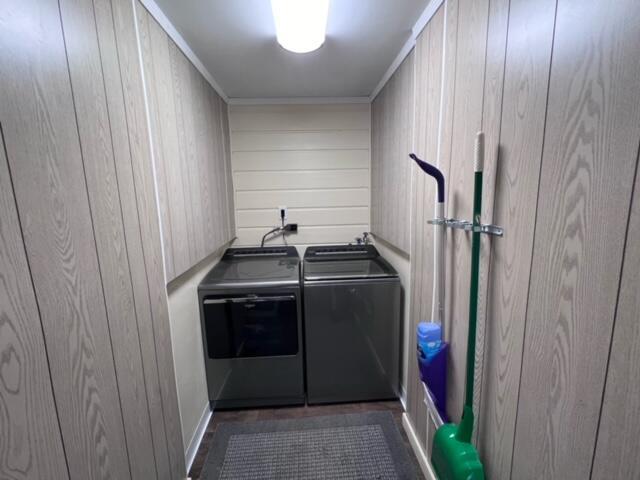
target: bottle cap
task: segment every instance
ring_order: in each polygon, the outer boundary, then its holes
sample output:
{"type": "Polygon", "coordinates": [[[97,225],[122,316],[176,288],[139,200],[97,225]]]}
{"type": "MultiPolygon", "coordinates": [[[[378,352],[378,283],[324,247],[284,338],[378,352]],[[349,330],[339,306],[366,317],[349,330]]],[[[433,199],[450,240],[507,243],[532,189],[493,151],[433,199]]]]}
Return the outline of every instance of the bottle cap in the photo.
{"type": "Polygon", "coordinates": [[[435,323],[429,322],[420,322],[417,328],[418,332],[418,336],[422,339],[427,342],[436,342],[441,341],[442,334],[441,325],[435,323]]]}

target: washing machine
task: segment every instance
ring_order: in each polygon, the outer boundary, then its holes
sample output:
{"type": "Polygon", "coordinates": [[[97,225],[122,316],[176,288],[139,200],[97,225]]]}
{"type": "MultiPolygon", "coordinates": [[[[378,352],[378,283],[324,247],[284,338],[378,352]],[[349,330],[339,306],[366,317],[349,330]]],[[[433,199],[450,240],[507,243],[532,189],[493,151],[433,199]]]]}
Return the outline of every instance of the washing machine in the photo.
{"type": "Polygon", "coordinates": [[[398,398],[399,389],[401,340],[401,312],[402,288],[397,272],[379,253],[374,245],[346,245],[342,246],[315,246],[307,248],[304,256],[303,275],[307,394],[307,403],[347,402],[398,398]]]}

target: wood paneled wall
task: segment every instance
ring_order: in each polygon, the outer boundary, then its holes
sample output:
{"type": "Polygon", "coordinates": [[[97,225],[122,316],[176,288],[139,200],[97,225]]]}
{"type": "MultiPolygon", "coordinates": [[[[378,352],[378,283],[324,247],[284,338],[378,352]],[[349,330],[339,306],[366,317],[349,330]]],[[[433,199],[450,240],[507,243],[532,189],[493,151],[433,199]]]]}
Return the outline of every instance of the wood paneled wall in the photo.
{"type": "MultiPolygon", "coordinates": [[[[288,222],[299,223],[298,233],[287,237],[291,244],[342,243],[352,242],[354,238],[369,230],[370,134],[370,110],[367,104],[320,105],[272,105],[232,106],[230,112],[232,158],[239,245],[260,245],[262,236],[272,228],[280,224],[278,206],[288,206],[288,222]]],[[[267,243],[280,244],[283,236],[274,236],[267,243]]]]}
{"type": "MultiPolygon", "coordinates": [[[[640,5],[630,0],[614,4],[574,0],[446,0],[418,38],[415,53],[415,150],[418,155],[439,164],[448,180],[448,217],[471,217],[473,140],[476,130],[484,130],[487,138],[483,222],[501,224],[507,232],[501,239],[482,238],[481,322],[478,343],[480,369],[476,373],[477,443],[490,479],[638,478],[640,471],[633,440],[640,432],[636,386],[640,378],[632,366],[639,359],[638,299],[638,152],[640,141],[640,68],[634,48],[640,40],[640,5]]],[[[447,233],[447,301],[446,336],[451,343],[448,409],[456,421],[461,411],[467,329],[470,237],[458,231],[447,233]]],[[[414,168],[411,204],[412,324],[430,317],[433,259],[431,227],[423,222],[433,215],[434,183],[414,168]]],[[[430,435],[413,350],[409,350],[408,416],[427,447],[430,435]]],[[[372,138],[374,159],[380,135],[390,135],[387,130],[372,138]]]]}
{"type": "Polygon", "coordinates": [[[130,0],[10,0],[0,5],[0,436],[0,477],[15,479],[67,478],[76,479],[179,479],[186,475],[168,315],[165,268],[169,277],[194,263],[232,236],[226,106],[181,54],[156,23],[130,0]],[[168,175],[164,169],[182,173],[176,157],[185,153],[190,159],[184,168],[190,175],[168,175]],[[166,237],[176,234],[192,234],[197,243],[176,244],[166,237]],[[174,208],[184,224],[164,222],[174,208]],[[178,124],[191,122],[181,129],[187,140],[177,135],[178,124]],[[171,55],[180,69],[171,71],[171,55]],[[184,202],[179,203],[175,191],[183,192],[184,202]],[[184,191],[197,192],[198,198],[185,196],[184,191]],[[201,198],[201,211],[192,213],[201,198]],[[173,101],[176,90],[183,96],[173,101]],[[151,98],[149,111],[144,99],[151,98]]]}
{"type": "MultiPolygon", "coordinates": [[[[420,438],[425,439],[428,431],[432,433],[433,429],[427,429],[429,419],[423,403],[423,387],[414,379],[419,378],[418,367],[414,357],[415,334],[417,323],[431,318],[433,282],[433,267],[434,263],[433,248],[433,227],[426,222],[435,215],[436,183],[418,171],[417,165],[412,164],[412,188],[411,197],[415,202],[410,208],[412,213],[411,228],[411,270],[409,346],[407,397],[407,407],[409,416],[414,420],[416,431],[420,438]]],[[[442,56],[444,25],[444,7],[440,7],[417,41],[415,49],[415,106],[414,149],[421,158],[433,164],[438,164],[438,141],[440,114],[442,71],[442,56]]],[[[448,172],[448,162],[441,162],[440,167],[444,173],[448,172]]]]}
{"type": "Polygon", "coordinates": [[[233,189],[230,178],[230,155],[228,143],[227,105],[140,2],[136,2],[138,24],[149,108],[161,220],[167,281],[172,280],[224,245],[235,236],[233,220],[233,189]]]}
{"type": "Polygon", "coordinates": [[[411,151],[412,144],[414,107],[414,51],[412,50],[373,101],[371,107],[371,165],[371,228],[373,233],[408,254],[410,246],[410,215],[411,167],[408,155],[411,151]]]}
{"type": "Polygon", "coordinates": [[[0,350],[3,367],[0,371],[0,472],[6,478],[10,474],[15,478],[44,478],[47,474],[60,479],[69,478],[59,424],[58,417],[51,414],[56,408],[45,345],[32,278],[30,274],[22,233],[6,157],[7,148],[2,137],[0,143],[0,276],[0,350]]]}

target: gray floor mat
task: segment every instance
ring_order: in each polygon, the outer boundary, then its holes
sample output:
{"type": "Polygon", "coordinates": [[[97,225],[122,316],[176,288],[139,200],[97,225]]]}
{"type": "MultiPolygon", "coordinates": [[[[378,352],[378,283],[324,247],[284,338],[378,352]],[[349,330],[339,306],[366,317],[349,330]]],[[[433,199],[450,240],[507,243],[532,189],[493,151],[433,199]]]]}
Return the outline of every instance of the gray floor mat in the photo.
{"type": "Polygon", "coordinates": [[[275,420],[246,423],[223,423],[217,428],[201,479],[210,480],[265,480],[269,479],[306,480],[358,480],[362,479],[395,480],[405,480],[419,478],[414,460],[407,451],[392,415],[387,412],[373,412],[369,413],[340,415],[287,420],[275,420]]]}

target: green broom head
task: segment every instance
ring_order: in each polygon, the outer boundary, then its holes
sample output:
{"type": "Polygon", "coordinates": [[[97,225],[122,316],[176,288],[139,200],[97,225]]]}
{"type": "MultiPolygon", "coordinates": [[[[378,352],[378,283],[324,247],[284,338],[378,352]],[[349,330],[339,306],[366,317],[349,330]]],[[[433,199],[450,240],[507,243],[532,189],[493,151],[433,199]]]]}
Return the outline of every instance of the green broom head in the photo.
{"type": "Polygon", "coordinates": [[[484,470],[477,451],[471,443],[471,437],[473,429],[473,410],[465,405],[460,425],[448,424],[443,425],[436,431],[433,441],[431,461],[437,476],[439,480],[485,480],[484,470]]]}

